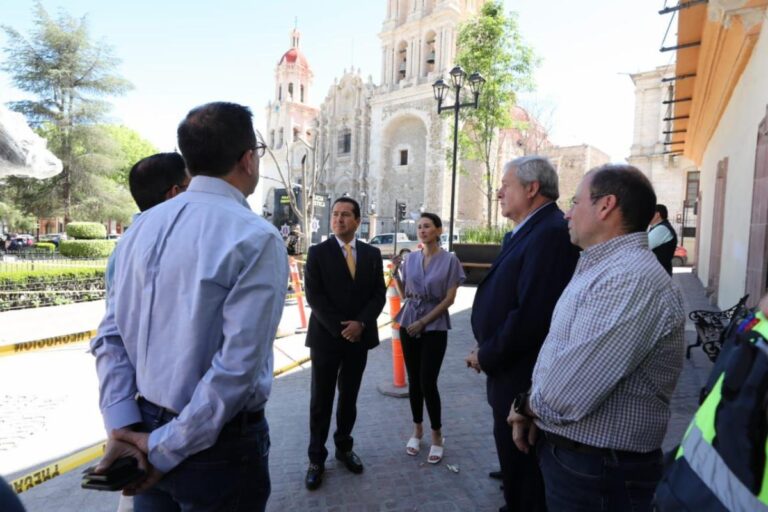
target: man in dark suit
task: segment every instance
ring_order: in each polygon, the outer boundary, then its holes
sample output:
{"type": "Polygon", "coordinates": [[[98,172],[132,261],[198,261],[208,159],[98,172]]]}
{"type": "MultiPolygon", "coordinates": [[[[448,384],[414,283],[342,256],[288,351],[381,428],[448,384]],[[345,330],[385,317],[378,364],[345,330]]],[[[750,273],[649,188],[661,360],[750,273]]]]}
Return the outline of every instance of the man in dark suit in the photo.
{"type": "Polygon", "coordinates": [[[306,295],[312,310],[306,340],[312,362],[310,414],[310,440],[308,452],[310,462],[305,481],[306,487],[312,491],[321,485],[325,460],[328,454],[325,444],[328,436],[337,381],[339,391],[334,438],[336,448],[335,457],[354,473],[362,473],[363,464],[353,450],[352,430],[356,416],[356,401],[367,359],[367,352],[379,344],[377,321],[386,301],[381,254],[378,249],[355,239],[355,233],[360,223],[360,207],[356,201],[346,196],[335,200],[332,210],[332,229],[335,237],[309,249],[305,273],[306,295]]]}
{"type": "Polygon", "coordinates": [[[528,156],[513,160],[506,165],[498,196],[502,215],[516,223],[514,231],[506,236],[501,252],[477,290],[472,311],[471,324],[478,346],[467,358],[467,365],[487,375],[487,399],[493,411],[495,440],[501,469],[506,504],[500,511],[530,511],[545,510],[543,483],[535,457],[518,451],[513,442],[511,430],[506,421],[512,402],[516,395],[530,388],[532,371],[540,348],[547,334],[555,304],[573,274],[578,256],[578,249],[571,244],[564,215],[554,202],[559,198],[557,173],[544,157],[528,156]]]}

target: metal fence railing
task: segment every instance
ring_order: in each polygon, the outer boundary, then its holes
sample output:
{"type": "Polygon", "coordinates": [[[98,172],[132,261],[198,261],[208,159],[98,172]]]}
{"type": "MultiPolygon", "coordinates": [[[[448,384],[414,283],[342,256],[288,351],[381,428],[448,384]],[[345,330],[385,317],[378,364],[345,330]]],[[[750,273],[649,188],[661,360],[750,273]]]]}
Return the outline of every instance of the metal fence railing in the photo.
{"type": "Polygon", "coordinates": [[[59,269],[80,268],[98,270],[106,268],[107,258],[73,258],[65,257],[57,253],[44,253],[28,251],[23,251],[19,253],[8,252],[0,254],[0,276],[5,273],[24,271],[30,271],[50,269],[59,269]]]}

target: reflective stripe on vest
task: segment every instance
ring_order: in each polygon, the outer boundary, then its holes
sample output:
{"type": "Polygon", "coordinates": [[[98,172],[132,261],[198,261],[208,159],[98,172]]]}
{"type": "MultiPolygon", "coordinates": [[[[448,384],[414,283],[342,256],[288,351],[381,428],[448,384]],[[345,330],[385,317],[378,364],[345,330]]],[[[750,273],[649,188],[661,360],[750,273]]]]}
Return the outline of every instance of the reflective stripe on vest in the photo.
{"type": "Polygon", "coordinates": [[[768,511],[768,505],[761,494],[760,500],[731,472],[719,454],[705,438],[703,433],[694,425],[690,430],[683,443],[685,458],[692,470],[707,487],[719,500],[728,511],[768,511]]]}
{"type": "Polygon", "coordinates": [[[686,451],[686,445],[685,441],[694,429],[698,430],[699,434],[707,443],[711,444],[716,434],[715,420],[716,418],[716,411],[721,399],[721,394],[722,386],[725,374],[721,374],[710,392],[696,413],[684,436],[684,440],[679,449],[676,455],[676,459],[684,455],[686,451]]]}

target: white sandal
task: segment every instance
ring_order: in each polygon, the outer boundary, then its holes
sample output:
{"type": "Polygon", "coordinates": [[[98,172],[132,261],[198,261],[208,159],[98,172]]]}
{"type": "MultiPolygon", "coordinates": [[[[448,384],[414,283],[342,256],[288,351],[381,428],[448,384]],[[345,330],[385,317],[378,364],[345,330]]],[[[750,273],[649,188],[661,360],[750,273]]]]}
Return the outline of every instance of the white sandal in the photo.
{"type": "Polygon", "coordinates": [[[420,448],[420,444],[421,438],[411,437],[407,443],[406,448],[406,452],[408,455],[415,456],[419,454],[420,448]]]}
{"type": "MultiPolygon", "coordinates": [[[[440,446],[436,445],[432,445],[430,449],[429,455],[427,461],[432,464],[437,464],[442,460],[444,452],[444,448],[441,444],[440,446]]],[[[444,437],[443,442],[444,444],[444,437]]]]}

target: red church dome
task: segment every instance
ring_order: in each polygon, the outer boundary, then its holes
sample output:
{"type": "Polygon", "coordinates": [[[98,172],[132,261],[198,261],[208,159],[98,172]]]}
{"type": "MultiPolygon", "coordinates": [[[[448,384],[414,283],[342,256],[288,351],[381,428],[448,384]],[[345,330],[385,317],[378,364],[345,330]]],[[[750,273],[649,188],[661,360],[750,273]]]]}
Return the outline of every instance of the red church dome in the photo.
{"type": "Polygon", "coordinates": [[[299,49],[294,47],[285,52],[281,58],[278,65],[282,65],[284,62],[290,64],[294,64],[298,63],[300,66],[309,67],[306,59],[302,52],[299,51],[299,49]]]}

